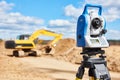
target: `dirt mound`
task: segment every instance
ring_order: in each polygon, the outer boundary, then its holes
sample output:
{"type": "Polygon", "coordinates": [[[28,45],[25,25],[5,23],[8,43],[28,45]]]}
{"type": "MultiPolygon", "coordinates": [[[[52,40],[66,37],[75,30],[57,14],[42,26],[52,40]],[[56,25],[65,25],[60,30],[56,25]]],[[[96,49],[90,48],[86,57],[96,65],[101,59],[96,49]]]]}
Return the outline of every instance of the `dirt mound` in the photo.
{"type": "Polygon", "coordinates": [[[54,55],[63,55],[69,53],[70,50],[71,52],[71,48],[72,50],[75,46],[75,40],[70,38],[65,38],[67,39],[61,39],[57,44],[55,48],[55,52],[56,54],[54,55]]]}
{"type": "MultiPolygon", "coordinates": [[[[58,59],[68,61],[74,63],[80,63],[82,59],[82,55],[79,54],[83,51],[81,50],[83,49],[75,47],[76,45],[75,40],[73,39],[69,39],[71,38],[67,39],[60,40],[58,44],[55,49],[56,51],[56,52],[54,56],[57,60],[58,59]]],[[[112,71],[119,72],[120,72],[120,66],[119,68],[120,64],[119,62],[120,60],[120,54],[119,56],[120,52],[120,46],[111,46],[108,48],[104,48],[105,51],[107,56],[108,69],[112,71]]]]}
{"type": "Polygon", "coordinates": [[[81,48],[77,48],[76,45],[76,44],[75,40],[70,38],[65,38],[67,39],[63,39],[59,41],[55,48],[55,54],[53,55],[56,59],[68,61],[73,63],[77,63],[81,61],[82,57],[80,54],[81,50],[81,48]]]}
{"type": "Polygon", "coordinates": [[[109,48],[105,48],[106,53],[107,57],[108,66],[109,70],[117,72],[120,72],[120,46],[116,46],[118,45],[114,46],[110,46],[109,48]]]}

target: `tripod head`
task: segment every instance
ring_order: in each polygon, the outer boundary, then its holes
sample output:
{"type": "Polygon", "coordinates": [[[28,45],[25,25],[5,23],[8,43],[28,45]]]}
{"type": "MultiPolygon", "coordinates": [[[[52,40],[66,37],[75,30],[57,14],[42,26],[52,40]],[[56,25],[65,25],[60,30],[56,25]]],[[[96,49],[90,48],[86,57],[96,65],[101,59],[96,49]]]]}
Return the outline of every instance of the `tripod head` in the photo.
{"type": "Polygon", "coordinates": [[[82,54],[88,54],[88,56],[90,56],[98,54],[104,54],[106,52],[103,50],[100,49],[102,48],[83,48],[81,55],[82,54]]]}
{"type": "Polygon", "coordinates": [[[99,57],[100,58],[105,59],[107,57],[103,54],[105,54],[105,51],[100,48],[83,48],[82,53],[79,53],[83,55],[83,59],[86,60],[92,56],[97,56],[95,55],[100,54],[99,57]]]}

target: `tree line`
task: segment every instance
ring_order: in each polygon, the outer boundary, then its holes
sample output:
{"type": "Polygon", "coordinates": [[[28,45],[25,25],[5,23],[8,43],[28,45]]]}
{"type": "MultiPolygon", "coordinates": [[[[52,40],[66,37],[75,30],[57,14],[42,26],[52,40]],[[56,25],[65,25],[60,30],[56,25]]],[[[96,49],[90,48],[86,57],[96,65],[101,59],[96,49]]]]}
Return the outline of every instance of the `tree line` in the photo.
{"type": "Polygon", "coordinates": [[[109,44],[112,45],[120,45],[120,40],[108,40],[109,44]]]}

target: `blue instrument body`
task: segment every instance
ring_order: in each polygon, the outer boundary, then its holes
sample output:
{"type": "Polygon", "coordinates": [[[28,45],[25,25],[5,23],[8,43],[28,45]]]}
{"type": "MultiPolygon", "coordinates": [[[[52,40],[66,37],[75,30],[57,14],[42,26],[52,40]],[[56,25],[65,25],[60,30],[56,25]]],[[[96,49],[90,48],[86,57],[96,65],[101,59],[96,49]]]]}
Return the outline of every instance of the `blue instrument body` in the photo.
{"type": "MultiPolygon", "coordinates": [[[[108,43],[105,37],[104,38],[104,34],[102,37],[99,37],[95,38],[90,36],[90,35],[91,20],[90,19],[91,17],[88,11],[89,8],[97,8],[98,9],[98,13],[96,13],[98,18],[99,16],[102,20],[103,18],[102,28],[100,29],[105,29],[106,27],[106,23],[103,17],[102,16],[102,7],[103,6],[99,5],[86,4],[83,12],[82,15],[79,16],[77,24],[77,46],[80,47],[108,47],[108,43]],[[101,44],[101,40],[106,41],[104,43],[102,42],[101,44]],[[96,41],[93,45],[92,42],[94,41],[96,41]],[[97,43],[98,40],[99,43],[97,43]]],[[[92,15],[93,18],[94,16],[94,18],[97,16],[92,15]]]]}

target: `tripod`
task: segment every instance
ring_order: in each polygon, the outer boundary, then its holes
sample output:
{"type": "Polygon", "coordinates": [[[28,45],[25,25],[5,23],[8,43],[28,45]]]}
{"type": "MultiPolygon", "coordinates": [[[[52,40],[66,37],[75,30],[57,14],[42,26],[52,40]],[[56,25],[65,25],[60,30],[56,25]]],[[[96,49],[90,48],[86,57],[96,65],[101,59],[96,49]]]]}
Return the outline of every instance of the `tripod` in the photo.
{"type": "Polygon", "coordinates": [[[83,55],[83,62],[82,60],[81,65],[78,69],[78,72],[76,74],[76,80],[82,80],[82,78],[84,74],[85,68],[89,68],[88,75],[89,73],[89,80],[111,80],[110,75],[106,66],[107,64],[107,62],[105,60],[106,56],[104,55],[105,51],[103,50],[100,49],[102,48],[83,48],[83,50],[81,54],[83,55]],[[96,57],[97,54],[100,54],[99,57],[96,57]]]}

